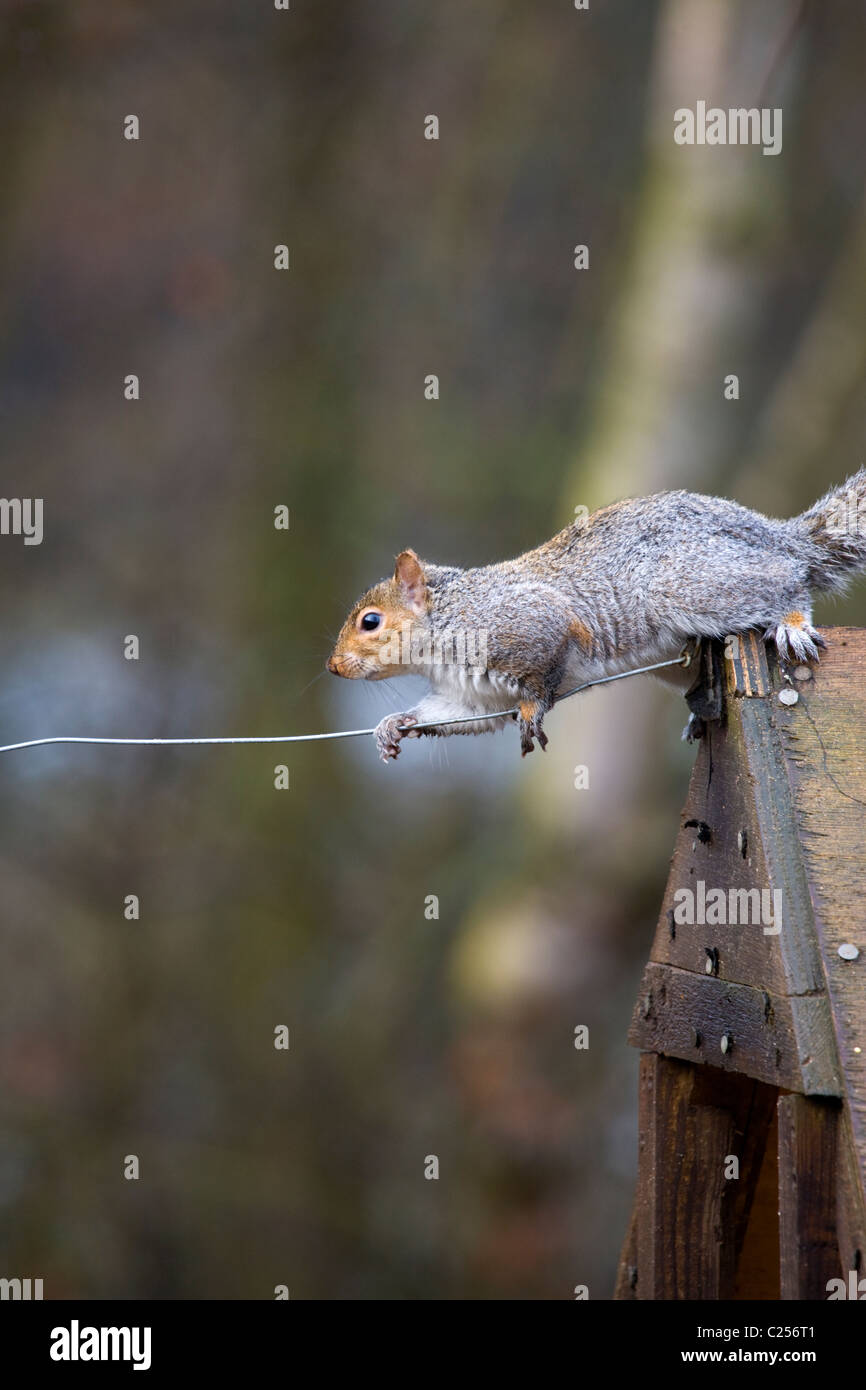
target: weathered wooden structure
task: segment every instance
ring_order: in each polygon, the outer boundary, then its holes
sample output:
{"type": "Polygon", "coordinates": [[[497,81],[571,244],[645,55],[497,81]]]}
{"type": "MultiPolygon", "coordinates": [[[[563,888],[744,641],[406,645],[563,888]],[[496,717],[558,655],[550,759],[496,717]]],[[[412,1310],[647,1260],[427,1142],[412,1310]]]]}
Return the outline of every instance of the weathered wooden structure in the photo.
{"type": "Polygon", "coordinates": [[[650,959],[644,971],[629,1038],[640,1049],[639,1172],[632,1221],[623,1249],[615,1297],[625,1299],[827,1299],[829,1280],[842,1279],[866,1296],[866,630],[827,628],[828,649],[818,668],[797,667],[785,676],[757,636],[702,650],[700,684],[691,701],[711,716],[699,748],[650,959]]]}

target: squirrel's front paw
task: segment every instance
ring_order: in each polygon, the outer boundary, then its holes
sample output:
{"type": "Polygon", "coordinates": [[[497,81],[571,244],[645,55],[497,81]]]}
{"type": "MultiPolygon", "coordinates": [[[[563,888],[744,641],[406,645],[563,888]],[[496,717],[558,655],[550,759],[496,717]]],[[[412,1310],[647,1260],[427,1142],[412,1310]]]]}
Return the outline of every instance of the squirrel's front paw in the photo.
{"type": "Polygon", "coordinates": [[[383,761],[395,760],[399,755],[401,739],[408,734],[410,728],[418,722],[416,717],[407,713],[390,715],[383,719],[377,726],[374,732],[374,736],[378,752],[383,761]]]}

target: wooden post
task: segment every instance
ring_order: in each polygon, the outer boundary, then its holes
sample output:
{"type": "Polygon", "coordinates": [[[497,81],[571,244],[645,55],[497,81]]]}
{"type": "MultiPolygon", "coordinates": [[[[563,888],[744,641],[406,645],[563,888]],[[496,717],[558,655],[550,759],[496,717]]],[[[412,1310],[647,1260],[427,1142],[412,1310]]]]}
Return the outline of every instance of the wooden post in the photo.
{"type": "Polygon", "coordinates": [[[866,865],[863,825],[866,808],[866,631],[831,628],[828,650],[818,670],[779,671],[757,634],[735,640],[700,658],[708,689],[689,696],[707,722],[694,770],[654,942],[635,1008],[629,1040],[640,1049],[639,1169],[633,1216],[620,1263],[615,1297],[625,1299],[827,1298],[828,1282],[866,1268],[866,865]],[[697,914],[679,911],[684,899],[702,907],[697,914]],[[743,922],[733,910],[762,908],[743,922]],[[702,911],[712,889],[716,911],[702,911]]]}

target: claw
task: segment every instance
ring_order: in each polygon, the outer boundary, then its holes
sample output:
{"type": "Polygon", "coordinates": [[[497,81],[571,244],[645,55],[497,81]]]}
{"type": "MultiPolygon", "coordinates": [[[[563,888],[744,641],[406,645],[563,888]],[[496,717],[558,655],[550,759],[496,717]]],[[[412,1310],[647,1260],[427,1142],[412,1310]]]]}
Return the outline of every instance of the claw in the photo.
{"type": "Polygon", "coordinates": [[[820,633],[808,622],[802,613],[789,614],[780,624],[768,628],[765,634],[765,638],[775,643],[780,662],[788,664],[799,663],[820,662],[820,649],[826,649],[827,643],[820,633]]]}

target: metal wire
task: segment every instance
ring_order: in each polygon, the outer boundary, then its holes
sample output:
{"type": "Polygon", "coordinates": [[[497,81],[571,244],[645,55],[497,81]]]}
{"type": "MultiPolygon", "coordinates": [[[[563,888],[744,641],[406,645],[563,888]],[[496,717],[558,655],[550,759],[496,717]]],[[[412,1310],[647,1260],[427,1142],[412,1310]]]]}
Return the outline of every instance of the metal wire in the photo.
{"type": "MultiPolygon", "coordinates": [[[[0,746],[0,754],[45,745],[74,744],[157,747],[155,746],[274,744],[307,742],[368,736],[376,733],[373,728],[302,735],[234,737],[228,736],[214,737],[134,738],[75,736],[58,736],[29,740],[0,746]]],[[[673,666],[688,667],[693,655],[684,651],[677,658],[591,680],[569,690],[557,699],[557,703],[591,687],[673,666]]],[[[517,706],[509,709],[409,726],[414,731],[495,719],[518,714],[517,706]]]]}

